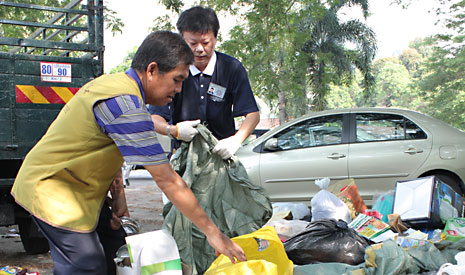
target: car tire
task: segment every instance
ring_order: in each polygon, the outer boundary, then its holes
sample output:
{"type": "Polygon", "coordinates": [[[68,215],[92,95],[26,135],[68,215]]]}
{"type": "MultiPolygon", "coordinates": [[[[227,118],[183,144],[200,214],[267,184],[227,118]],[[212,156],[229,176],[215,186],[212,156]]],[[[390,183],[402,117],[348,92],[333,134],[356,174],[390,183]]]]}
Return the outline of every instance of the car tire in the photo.
{"type": "Polygon", "coordinates": [[[441,181],[445,183],[453,189],[454,191],[463,196],[464,192],[463,188],[462,183],[453,177],[448,175],[442,174],[435,174],[434,176],[441,180],[441,181]]]}
{"type": "Polygon", "coordinates": [[[24,248],[27,254],[40,254],[45,253],[49,251],[49,245],[48,241],[39,231],[36,225],[30,216],[26,218],[22,218],[18,219],[18,226],[21,239],[24,248]]]}

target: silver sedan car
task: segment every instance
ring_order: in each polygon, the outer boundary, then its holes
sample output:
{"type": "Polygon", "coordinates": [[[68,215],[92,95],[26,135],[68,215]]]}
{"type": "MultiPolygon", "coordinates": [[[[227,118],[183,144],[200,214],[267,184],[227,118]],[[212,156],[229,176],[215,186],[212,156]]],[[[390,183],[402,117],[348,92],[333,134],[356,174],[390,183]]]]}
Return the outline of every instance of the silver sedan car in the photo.
{"type": "Polygon", "coordinates": [[[343,179],[353,178],[365,203],[372,205],[377,196],[394,189],[396,181],[411,179],[435,174],[460,194],[465,194],[465,133],[441,121],[415,111],[390,108],[359,108],[324,111],[307,115],[291,121],[273,129],[239,149],[236,154],[244,165],[252,182],[263,186],[267,191],[272,201],[295,201],[308,202],[319,191],[314,182],[318,178],[329,177],[331,182],[343,179]]]}

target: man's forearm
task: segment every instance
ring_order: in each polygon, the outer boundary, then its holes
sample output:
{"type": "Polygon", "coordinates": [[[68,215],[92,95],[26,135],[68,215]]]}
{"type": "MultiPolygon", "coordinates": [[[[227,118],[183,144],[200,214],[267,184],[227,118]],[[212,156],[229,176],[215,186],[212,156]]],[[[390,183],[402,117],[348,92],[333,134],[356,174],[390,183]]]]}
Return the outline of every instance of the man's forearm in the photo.
{"type": "Polygon", "coordinates": [[[174,186],[174,185],[164,189],[163,191],[170,201],[175,205],[178,210],[190,220],[203,232],[207,235],[214,233],[214,231],[218,229],[206,214],[204,210],[200,206],[196,198],[189,187],[183,182],[175,185],[177,186],[174,188],[169,188],[174,186]]]}
{"type": "Polygon", "coordinates": [[[245,119],[242,124],[238,131],[236,132],[235,137],[237,137],[241,142],[242,143],[253,131],[258,124],[260,120],[260,115],[258,111],[256,112],[250,113],[246,115],[245,119]]]}
{"type": "Polygon", "coordinates": [[[243,250],[241,247],[232,241],[222,233],[220,231],[200,206],[197,200],[191,190],[177,173],[173,169],[169,163],[164,164],[144,166],[150,173],[157,184],[179,211],[195,224],[206,236],[209,243],[213,248],[217,255],[221,253],[228,257],[234,264],[237,260],[241,261],[246,261],[247,259],[243,250]]]}
{"type": "Polygon", "coordinates": [[[112,212],[116,214],[115,215],[119,217],[124,216],[129,216],[129,213],[126,200],[123,181],[122,175],[121,171],[120,171],[114,180],[110,187],[110,191],[112,198],[112,212]]]}
{"type": "Polygon", "coordinates": [[[167,135],[166,128],[168,124],[168,123],[162,116],[158,115],[151,115],[152,120],[154,124],[155,130],[158,133],[163,135],[167,135]]]}
{"type": "Polygon", "coordinates": [[[195,224],[205,235],[214,234],[218,229],[206,214],[204,210],[200,206],[196,198],[189,187],[185,183],[182,179],[172,168],[169,164],[161,164],[163,165],[151,166],[147,166],[145,167],[152,175],[157,184],[163,192],[179,211],[195,224]],[[159,169],[165,170],[165,173],[161,174],[159,169]]]}
{"type": "Polygon", "coordinates": [[[178,133],[178,131],[176,127],[174,126],[170,126],[169,129],[167,128],[169,124],[168,123],[162,116],[158,115],[151,115],[152,120],[154,124],[155,131],[160,134],[165,135],[167,135],[167,130],[169,130],[171,136],[173,137],[177,137],[178,133]]]}

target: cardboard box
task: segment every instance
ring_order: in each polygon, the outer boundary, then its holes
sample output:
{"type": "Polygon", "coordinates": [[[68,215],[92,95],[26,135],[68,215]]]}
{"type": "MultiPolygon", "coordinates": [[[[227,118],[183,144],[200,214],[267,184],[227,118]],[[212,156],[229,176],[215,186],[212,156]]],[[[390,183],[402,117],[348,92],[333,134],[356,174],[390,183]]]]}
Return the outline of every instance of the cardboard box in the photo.
{"type": "Polygon", "coordinates": [[[457,193],[449,186],[434,176],[430,176],[406,181],[400,181],[396,183],[393,207],[393,213],[399,214],[402,220],[412,227],[427,228],[444,228],[444,224],[448,218],[457,217],[463,217],[464,211],[464,198],[457,193]]]}
{"type": "Polygon", "coordinates": [[[454,242],[462,239],[465,238],[465,218],[453,218],[448,220],[444,229],[443,233],[444,233],[446,237],[445,239],[447,240],[454,241],[454,242]]]}

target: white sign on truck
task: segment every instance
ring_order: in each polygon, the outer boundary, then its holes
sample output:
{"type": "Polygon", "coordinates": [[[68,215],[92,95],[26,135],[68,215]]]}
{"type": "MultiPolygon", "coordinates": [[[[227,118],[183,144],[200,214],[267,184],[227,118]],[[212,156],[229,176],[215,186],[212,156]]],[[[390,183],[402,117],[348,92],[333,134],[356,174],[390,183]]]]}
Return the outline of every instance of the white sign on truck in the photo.
{"type": "Polygon", "coordinates": [[[41,81],[50,82],[64,82],[71,83],[72,80],[71,75],[71,64],[67,63],[42,62],[40,62],[40,69],[41,81]]]}

